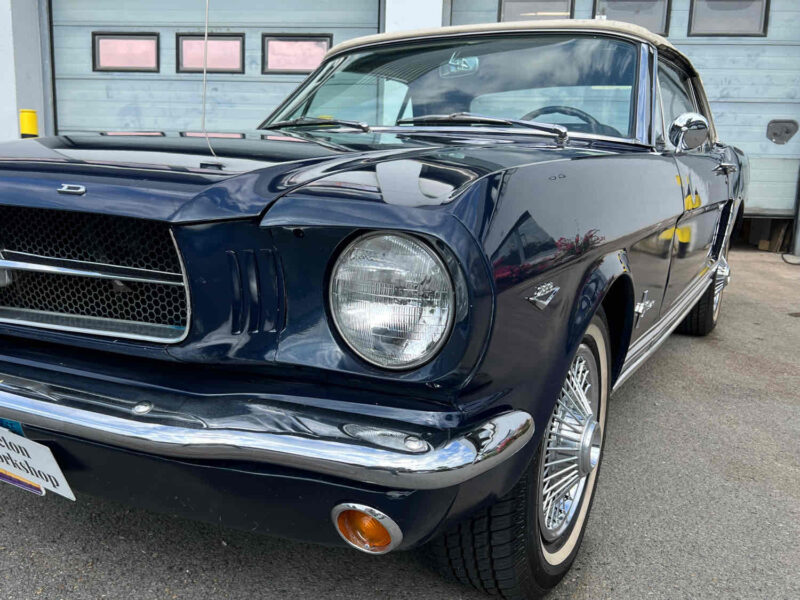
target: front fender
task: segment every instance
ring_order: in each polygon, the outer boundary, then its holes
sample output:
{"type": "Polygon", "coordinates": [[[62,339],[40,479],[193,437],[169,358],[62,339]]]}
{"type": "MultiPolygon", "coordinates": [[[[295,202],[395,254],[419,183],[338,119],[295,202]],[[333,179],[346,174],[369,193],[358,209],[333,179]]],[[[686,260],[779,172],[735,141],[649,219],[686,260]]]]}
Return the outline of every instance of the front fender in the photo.
{"type": "Polygon", "coordinates": [[[491,341],[478,372],[460,397],[460,407],[469,422],[481,416],[512,408],[532,414],[535,425],[533,438],[520,453],[519,459],[510,463],[497,492],[501,496],[517,482],[532,458],[546,427],[573,356],[598,308],[609,298],[614,308],[608,311],[611,332],[612,378],[619,374],[631,336],[633,305],[633,289],[626,250],[622,249],[596,255],[584,255],[554,269],[546,271],[529,282],[499,292],[491,341]],[[542,309],[538,309],[528,300],[539,286],[548,282],[559,288],[558,294],[542,309]]]}
{"type": "Polygon", "coordinates": [[[501,407],[511,407],[529,412],[535,419],[537,436],[545,427],[573,355],[599,306],[608,296],[613,302],[608,317],[610,322],[612,359],[611,371],[614,377],[619,373],[632,332],[633,297],[630,271],[626,250],[620,249],[596,256],[577,258],[524,284],[498,293],[494,328],[487,352],[478,372],[460,398],[462,410],[472,416],[492,412],[501,407]],[[538,309],[528,299],[543,283],[551,283],[560,290],[546,307],[538,309]]]}

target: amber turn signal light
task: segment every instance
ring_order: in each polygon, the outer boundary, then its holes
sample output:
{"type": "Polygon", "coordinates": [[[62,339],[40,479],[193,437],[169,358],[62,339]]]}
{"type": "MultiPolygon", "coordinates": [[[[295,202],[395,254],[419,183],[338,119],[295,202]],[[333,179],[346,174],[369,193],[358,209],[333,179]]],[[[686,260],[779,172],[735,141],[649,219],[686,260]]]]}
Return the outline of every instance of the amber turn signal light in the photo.
{"type": "Polygon", "coordinates": [[[394,521],[382,512],[367,506],[347,503],[336,506],[332,512],[333,522],[340,536],[350,545],[358,549],[371,554],[383,554],[396,547],[402,539],[402,533],[394,521]]]}

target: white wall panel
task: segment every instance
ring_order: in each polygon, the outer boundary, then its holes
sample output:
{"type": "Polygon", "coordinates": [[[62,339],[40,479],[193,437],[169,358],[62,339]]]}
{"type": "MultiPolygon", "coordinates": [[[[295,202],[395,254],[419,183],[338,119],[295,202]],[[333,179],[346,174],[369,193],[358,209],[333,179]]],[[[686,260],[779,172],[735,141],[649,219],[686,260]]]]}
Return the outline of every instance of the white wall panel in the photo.
{"type": "Polygon", "coordinates": [[[0,141],[17,138],[19,137],[16,91],[16,76],[15,72],[11,4],[11,0],[0,0],[0,141]]]}
{"type": "MultiPolygon", "coordinates": [[[[58,122],[59,132],[123,130],[153,130],[170,132],[199,129],[201,117],[202,74],[176,73],[176,33],[202,33],[205,3],[200,0],[53,0],[53,36],[58,122]],[[92,31],[133,32],[157,32],[160,37],[160,73],[92,72],[92,31]]],[[[302,74],[262,74],[261,38],[263,33],[333,34],[333,44],[355,37],[376,33],[378,28],[378,0],[292,0],[210,0],[209,31],[216,33],[243,33],[245,37],[245,74],[208,74],[207,127],[208,131],[241,131],[255,128],[279,102],[305,78],[302,74]]]]}
{"type": "Polygon", "coordinates": [[[385,0],[385,31],[390,32],[417,29],[438,27],[442,25],[442,0],[385,0]]]}

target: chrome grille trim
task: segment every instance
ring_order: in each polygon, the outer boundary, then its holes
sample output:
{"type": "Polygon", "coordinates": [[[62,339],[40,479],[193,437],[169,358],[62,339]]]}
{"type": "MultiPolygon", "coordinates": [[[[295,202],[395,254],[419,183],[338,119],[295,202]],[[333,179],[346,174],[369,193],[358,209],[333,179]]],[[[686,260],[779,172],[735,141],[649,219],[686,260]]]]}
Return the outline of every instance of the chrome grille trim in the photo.
{"type": "MultiPolygon", "coordinates": [[[[14,273],[29,273],[38,277],[75,278],[84,282],[104,280],[124,287],[126,284],[139,286],[140,294],[161,301],[161,307],[168,307],[160,313],[154,311],[156,304],[149,305],[134,296],[132,300],[111,302],[112,296],[94,298],[87,294],[80,298],[88,303],[93,299],[99,300],[103,307],[99,312],[118,312],[121,318],[54,310],[42,310],[49,307],[35,306],[40,303],[23,301],[28,307],[0,303],[0,323],[74,333],[160,343],[175,344],[182,342],[188,336],[191,322],[191,303],[185,266],[172,229],[165,224],[164,233],[168,235],[180,273],[35,254],[4,248],[0,223],[0,274],[7,274],[5,286],[0,278],[0,289],[14,285],[14,273]],[[160,297],[157,286],[178,287],[183,287],[183,295],[177,289],[178,298],[173,293],[160,297]],[[121,317],[126,312],[137,318],[148,312],[163,322],[149,322],[145,319],[131,320],[121,317]]],[[[53,286],[53,295],[65,294],[65,298],[71,295],[53,286]]],[[[74,300],[76,288],[80,292],[81,286],[76,281],[76,287],[69,289],[74,300]]],[[[60,299],[54,303],[51,296],[48,303],[59,309],[60,299]]],[[[30,288],[19,294],[31,294],[30,288]]]]}
{"type": "Polygon", "coordinates": [[[0,269],[17,270],[36,272],[42,272],[85,277],[149,283],[157,283],[165,285],[183,285],[183,278],[181,274],[167,273],[142,269],[103,264],[33,255],[4,250],[0,259],[0,269]]]}
{"type": "Polygon", "coordinates": [[[184,329],[188,328],[103,318],[33,310],[0,307],[0,323],[5,323],[75,333],[117,337],[141,341],[176,343],[182,340],[185,335],[184,329]],[[89,323],[96,323],[99,327],[91,328],[84,326],[89,323]],[[174,337],[175,330],[180,331],[181,337],[174,337]],[[163,335],[157,334],[164,331],[163,335]]]}

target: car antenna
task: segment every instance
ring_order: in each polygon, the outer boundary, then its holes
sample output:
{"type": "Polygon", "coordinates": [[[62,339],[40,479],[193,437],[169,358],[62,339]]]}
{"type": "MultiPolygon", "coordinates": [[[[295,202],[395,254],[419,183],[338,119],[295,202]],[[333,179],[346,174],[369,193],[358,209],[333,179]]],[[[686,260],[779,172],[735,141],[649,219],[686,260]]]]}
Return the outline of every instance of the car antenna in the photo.
{"type": "Polygon", "coordinates": [[[206,128],[206,108],[207,86],[207,63],[209,8],[210,0],[206,0],[205,5],[205,20],[204,33],[203,56],[202,89],[202,101],[201,124],[201,129],[211,154],[216,160],[218,158],[211,145],[209,137],[206,128]]]}

